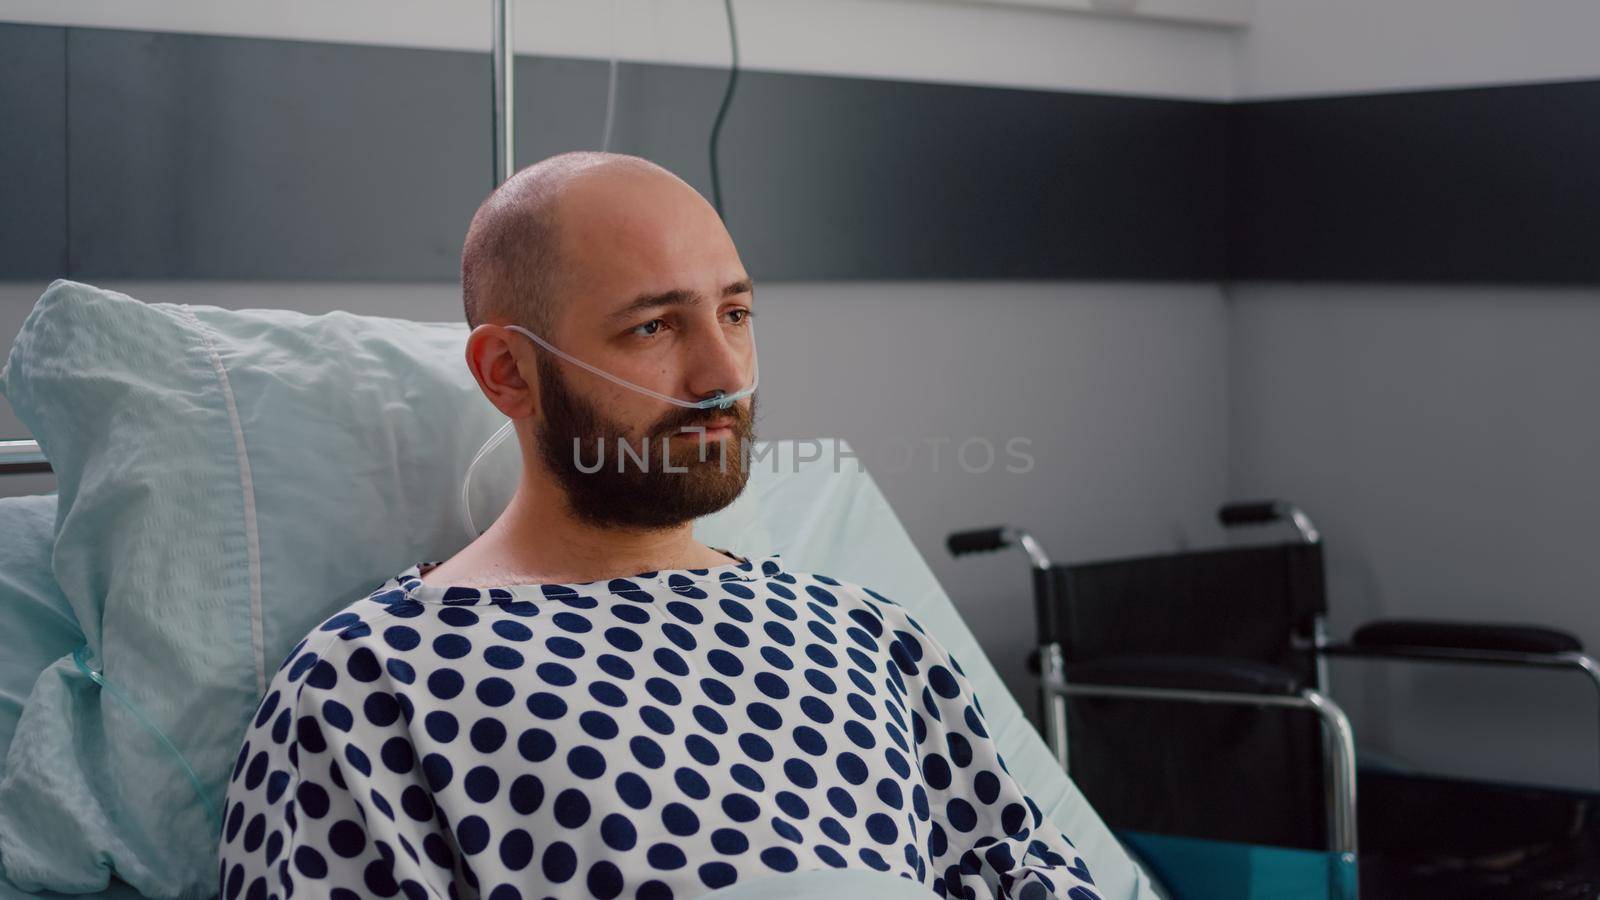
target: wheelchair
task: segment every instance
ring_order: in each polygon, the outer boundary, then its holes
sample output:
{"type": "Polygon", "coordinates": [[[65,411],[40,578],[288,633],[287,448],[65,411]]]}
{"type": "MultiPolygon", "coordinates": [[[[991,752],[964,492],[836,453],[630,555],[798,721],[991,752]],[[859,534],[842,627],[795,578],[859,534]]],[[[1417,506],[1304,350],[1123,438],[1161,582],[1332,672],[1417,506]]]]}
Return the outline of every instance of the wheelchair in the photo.
{"type": "Polygon", "coordinates": [[[1539,626],[1387,619],[1361,625],[1344,644],[1329,641],[1321,536],[1305,513],[1283,501],[1224,504],[1217,515],[1223,527],[1288,526],[1294,537],[1271,543],[1066,565],[1055,563],[1029,533],[1003,525],[949,534],[946,547],[955,556],[1015,547],[1026,553],[1031,565],[1039,648],[1029,665],[1040,678],[1040,724],[1050,748],[1112,830],[1180,900],[1229,898],[1590,898],[1600,894],[1600,794],[1421,775],[1357,762],[1352,725],[1328,692],[1327,661],[1334,658],[1567,669],[1600,684],[1600,667],[1573,635],[1539,626]]]}

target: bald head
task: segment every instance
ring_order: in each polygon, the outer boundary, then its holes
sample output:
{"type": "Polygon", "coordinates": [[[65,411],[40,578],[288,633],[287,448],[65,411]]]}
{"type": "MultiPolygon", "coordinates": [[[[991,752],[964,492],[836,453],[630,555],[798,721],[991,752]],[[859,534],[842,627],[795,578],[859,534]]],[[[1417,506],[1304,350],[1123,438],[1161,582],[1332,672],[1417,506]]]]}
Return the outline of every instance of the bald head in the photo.
{"type": "MultiPolygon", "coordinates": [[[[521,323],[544,335],[551,332],[567,295],[584,282],[587,267],[604,264],[603,252],[616,250],[614,239],[597,246],[593,238],[597,231],[626,242],[630,219],[638,220],[641,210],[664,226],[684,214],[684,208],[695,208],[693,214],[716,213],[693,188],[663,167],[637,156],[593,151],[576,151],[553,156],[518,171],[482,203],[469,226],[462,253],[463,308],[469,329],[490,321],[521,323]]],[[[650,235],[634,228],[634,239],[648,243],[650,235]]]]}

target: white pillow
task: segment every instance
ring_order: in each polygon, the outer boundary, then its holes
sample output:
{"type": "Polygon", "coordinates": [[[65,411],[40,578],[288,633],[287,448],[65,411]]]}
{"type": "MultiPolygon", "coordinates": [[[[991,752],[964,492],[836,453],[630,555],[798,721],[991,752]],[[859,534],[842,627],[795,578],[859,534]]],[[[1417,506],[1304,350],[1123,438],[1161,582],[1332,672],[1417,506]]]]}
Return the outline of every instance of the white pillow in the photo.
{"type": "MultiPolygon", "coordinates": [[[[455,510],[459,478],[471,453],[504,420],[482,396],[463,364],[465,325],[356,316],[155,304],[70,281],[56,281],[25,320],[0,377],[8,400],[53,463],[60,497],[52,570],[103,673],[170,737],[218,806],[246,723],[266,680],[291,646],[323,617],[415,561],[449,557],[468,541],[455,510]]],[[[0,787],[0,866],[16,886],[82,893],[103,887],[111,870],[150,897],[211,896],[216,886],[216,831],[185,772],[141,724],[63,656],[38,679],[20,718],[0,787]]]]}

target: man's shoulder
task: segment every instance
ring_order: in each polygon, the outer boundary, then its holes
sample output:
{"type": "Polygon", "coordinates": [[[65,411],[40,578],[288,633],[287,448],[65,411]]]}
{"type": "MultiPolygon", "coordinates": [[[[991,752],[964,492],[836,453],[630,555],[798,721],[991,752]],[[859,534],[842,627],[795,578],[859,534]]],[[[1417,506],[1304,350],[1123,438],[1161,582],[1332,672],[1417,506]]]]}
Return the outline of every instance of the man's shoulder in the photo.
{"type": "Polygon", "coordinates": [[[398,620],[417,618],[423,611],[422,605],[409,597],[405,590],[393,579],[369,593],[354,600],[328,615],[306,634],[307,642],[335,643],[361,646],[398,620]]]}
{"type": "Polygon", "coordinates": [[[847,596],[854,600],[900,606],[896,602],[874,588],[859,583],[817,572],[784,570],[791,588],[797,588],[810,595],[847,596]]]}
{"type": "Polygon", "coordinates": [[[315,674],[318,666],[346,667],[353,656],[359,655],[374,658],[386,645],[381,636],[386,629],[422,611],[421,605],[409,602],[404,590],[392,581],[326,615],[302,636],[284,658],[273,681],[299,686],[303,683],[316,687],[319,679],[306,677],[315,674]]]}
{"type": "MultiPolygon", "coordinates": [[[[852,623],[863,628],[875,639],[883,635],[892,654],[898,646],[913,660],[922,658],[925,646],[935,648],[938,655],[949,655],[937,637],[927,630],[911,610],[873,587],[813,572],[792,572],[801,591],[810,595],[810,600],[824,607],[833,607],[832,613],[840,613],[852,623]]],[[[915,674],[915,667],[902,664],[907,674],[915,674]]]]}
{"type": "Polygon", "coordinates": [[[803,598],[826,607],[843,607],[848,615],[854,618],[869,614],[879,621],[897,627],[911,627],[920,632],[922,628],[910,611],[887,594],[871,586],[815,572],[788,572],[795,579],[789,588],[803,598]]]}

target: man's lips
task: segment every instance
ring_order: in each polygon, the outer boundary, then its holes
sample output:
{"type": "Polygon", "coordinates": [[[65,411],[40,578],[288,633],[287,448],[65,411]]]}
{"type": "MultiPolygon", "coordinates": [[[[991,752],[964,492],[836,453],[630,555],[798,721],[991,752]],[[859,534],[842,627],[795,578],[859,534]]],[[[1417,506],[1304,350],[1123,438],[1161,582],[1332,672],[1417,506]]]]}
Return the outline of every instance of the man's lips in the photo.
{"type": "Polygon", "coordinates": [[[703,434],[705,438],[724,437],[732,433],[734,426],[734,419],[721,419],[690,426],[684,426],[680,429],[680,433],[688,435],[699,436],[703,434]]]}

